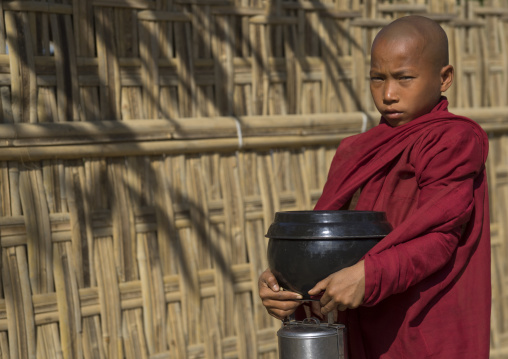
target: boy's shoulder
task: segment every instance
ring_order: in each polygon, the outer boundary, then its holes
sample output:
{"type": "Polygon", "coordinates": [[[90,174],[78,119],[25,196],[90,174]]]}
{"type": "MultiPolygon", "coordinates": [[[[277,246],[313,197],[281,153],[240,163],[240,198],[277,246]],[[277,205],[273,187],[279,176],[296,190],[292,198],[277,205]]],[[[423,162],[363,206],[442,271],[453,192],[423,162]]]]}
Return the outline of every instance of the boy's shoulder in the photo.
{"type": "Polygon", "coordinates": [[[444,142],[453,142],[472,141],[481,142],[481,138],[484,134],[484,132],[480,125],[468,118],[458,116],[455,118],[447,119],[441,122],[433,123],[435,124],[423,127],[418,138],[424,140],[430,140],[444,142]]]}
{"type": "Polygon", "coordinates": [[[440,124],[436,124],[423,129],[415,140],[411,149],[411,157],[414,161],[419,158],[432,158],[435,156],[448,156],[451,161],[457,158],[470,157],[471,161],[480,165],[486,161],[486,156],[488,152],[488,140],[484,131],[478,124],[469,119],[461,118],[455,120],[453,119],[444,121],[440,124]]]}
{"type": "Polygon", "coordinates": [[[441,118],[435,118],[431,120],[423,118],[399,127],[392,127],[382,121],[377,125],[365,132],[346,137],[340,141],[339,149],[343,151],[356,151],[365,146],[370,146],[377,142],[380,146],[398,145],[402,141],[412,148],[417,144],[424,147],[435,146],[452,146],[456,144],[473,142],[479,146],[483,146],[488,140],[487,136],[485,132],[478,123],[466,117],[458,116],[446,111],[441,118]],[[411,141],[405,141],[408,137],[411,141]]]}

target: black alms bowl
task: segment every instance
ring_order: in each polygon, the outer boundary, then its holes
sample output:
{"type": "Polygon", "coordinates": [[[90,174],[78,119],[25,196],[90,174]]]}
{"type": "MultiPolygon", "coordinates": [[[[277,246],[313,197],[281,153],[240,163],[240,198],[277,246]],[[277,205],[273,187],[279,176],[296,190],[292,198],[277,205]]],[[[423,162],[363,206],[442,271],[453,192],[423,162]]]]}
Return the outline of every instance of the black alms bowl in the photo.
{"type": "Polygon", "coordinates": [[[269,239],[267,254],[269,267],[282,288],[299,293],[306,299],[311,299],[307,293],[318,282],[331,274],[356,263],[375,245],[391,231],[391,227],[387,220],[384,212],[364,211],[299,211],[277,212],[274,219],[266,235],[269,239]]]}

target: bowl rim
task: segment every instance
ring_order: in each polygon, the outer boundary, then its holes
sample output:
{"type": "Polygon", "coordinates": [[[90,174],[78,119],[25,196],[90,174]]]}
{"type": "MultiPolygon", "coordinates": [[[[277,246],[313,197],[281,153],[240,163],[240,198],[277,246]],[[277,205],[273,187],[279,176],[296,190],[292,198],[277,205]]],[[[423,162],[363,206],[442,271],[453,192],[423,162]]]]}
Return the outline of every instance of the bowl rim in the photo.
{"type": "Polygon", "coordinates": [[[276,212],[274,220],[269,227],[265,237],[272,239],[303,240],[332,240],[355,239],[381,239],[387,236],[393,229],[386,217],[386,213],[378,211],[368,211],[336,210],[334,211],[284,211],[276,212]]]}

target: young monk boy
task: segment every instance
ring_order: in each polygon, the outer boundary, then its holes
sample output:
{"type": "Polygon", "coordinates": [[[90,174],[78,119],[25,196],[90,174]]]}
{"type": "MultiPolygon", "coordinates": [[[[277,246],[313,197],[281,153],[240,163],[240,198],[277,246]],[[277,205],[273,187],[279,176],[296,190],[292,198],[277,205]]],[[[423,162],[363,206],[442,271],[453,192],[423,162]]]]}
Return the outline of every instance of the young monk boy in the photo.
{"type": "MultiPolygon", "coordinates": [[[[348,330],[350,359],[379,358],[405,358],[480,359],[489,357],[490,311],[491,298],[489,214],[485,167],[488,145],[486,134],[474,121],[447,112],[448,101],[442,95],[452,84],[454,69],[448,62],[448,46],[446,34],[437,23],[424,17],[409,16],[398,19],[381,30],[374,40],[371,53],[370,86],[375,105],[382,117],[379,125],[363,134],[353,136],[342,141],[332,162],[327,182],[315,210],[336,210],[344,208],[359,189],[360,193],[355,209],[385,211],[394,229],[357,264],[330,275],[308,292],[312,295],[323,294],[320,300],[320,312],[324,315],[336,309],[348,330]]],[[[301,305],[299,294],[280,290],[274,277],[268,269],[259,278],[259,294],[270,315],[281,319],[294,312],[301,305]]]]}

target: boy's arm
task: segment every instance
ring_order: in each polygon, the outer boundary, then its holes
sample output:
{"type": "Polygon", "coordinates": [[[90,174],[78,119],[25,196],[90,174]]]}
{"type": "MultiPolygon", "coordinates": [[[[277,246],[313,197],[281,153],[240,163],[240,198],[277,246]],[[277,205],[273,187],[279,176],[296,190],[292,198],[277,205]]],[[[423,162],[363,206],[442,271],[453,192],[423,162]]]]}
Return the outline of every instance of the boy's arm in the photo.
{"type": "MultiPolygon", "coordinates": [[[[391,247],[379,253],[365,256],[365,292],[364,305],[374,305],[388,296],[406,291],[409,287],[433,275],[445,275],[439,270],[450,262],[459,245],[462,229],[466,225],[473,210],[474,181],[479,172],[483,171],[484,159],[479,140],[474,132],[467,126],[459,126],[432,133],[415,145],[415,172],[420,191],[418,206],[414,216],[440,216],[444,219],[442,225],[406,242],[391,247]]],[[[437,277],[433,283],[440,282],[437,277]]]]}
{"type": "Polygon", "coordinates": [[[414,240],[391,248],[378,254],[366,257],[365,262],[365,292],[363,305],[372,306],[391,295],[403,292],[413,285],[418,283],[437,272],[449,262],[458,243],[458,235],[450,233],[432,233],[414,240]]]}

